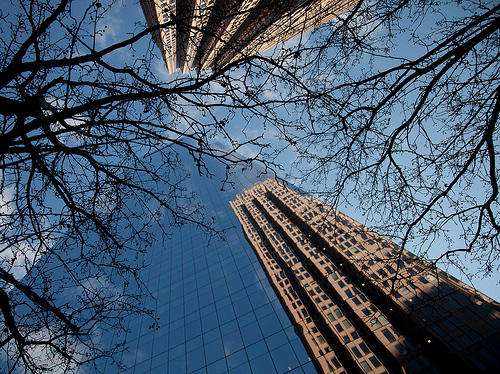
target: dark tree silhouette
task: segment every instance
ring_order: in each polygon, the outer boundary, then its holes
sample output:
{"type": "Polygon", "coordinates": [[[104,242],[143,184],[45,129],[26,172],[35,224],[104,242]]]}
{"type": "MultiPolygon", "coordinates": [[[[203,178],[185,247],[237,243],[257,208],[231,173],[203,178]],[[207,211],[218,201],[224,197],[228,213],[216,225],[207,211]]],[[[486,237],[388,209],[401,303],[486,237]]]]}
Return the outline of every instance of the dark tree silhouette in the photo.
{"type": "Polygon", "coordinates": [[[435,264],[454,263],[468,276],[496,275],[499,267],[498,156],[498,116],[500,108],[500,69],[499,50],[500,5],[494,1],[383,1],[379,2],[362,2],[331,25],[318,30],[309,46],[289,51],[298,56],[287,70],[307,83],[307,103],[296,108],[298,118],[294,132],[283,126],[283,135],[299,154],[294,175],[313,183],[317,194],[334,206],[353,205],[358,207],[370,227],[435,264]]]}
{"type": "MultiPolygon", "coordinates": [[[[211,174],[204,161],[210,156],[227,166],[228,177],[234,167],[258,162],[277,170],[280,159],[297,157],[292,175],[299,180],[314,182],[315,192],[334,206],[358,203],[373,228],[405,247],[419,245],[419,254],[436,264],[443,258],[457,263],[460,250],[468,253],[484,275],[498,270],[498,189],[496,175],[497,120],[500,107],[499,74],[499,44],[500,6],[494,1],[360,1],[349,11],[310,34],[254,57],[252,49],[238,49],[237,57],[219,70],[166,75],[161,80],[155,67],[162,63],[150,34],[169,26],[187,27],[184,19],[176,17],[148,29],[143,21],[132,24],[120,36],[109,39],[108,21],[118,3],[28,0],[14,1],[0,10],[1,211],[0,270],[1,349],[11,368],[39,371],[52,368],[67,369],[100,356],[114,357],[121,344],[107,351],[92,340],[96,324],[106,324],[109,329],[123,329],[123,318],[134,313],[151,313],[141,307],[141,294],[146,292],[137,273],[144,266],[139,257],[155,239],[150,229],[161,221],[167,241],[170,228],[189,221],[211,232],[212,228],[190,192],[181,187],[186,174],[183,164],[193,162],[200,174],[211,174]],[[439,254],[427,254],[430,246],[439,236],[450,240],[439,254]],[[453,242],[448,232],[459,226],[463,231],[462,243],[453,242]],[[229,143],[227,152],[212,145],[215,138],[229,143]],[[63,289],[73,291],[63,300],[57,296],[63,289]],[[237,156],[249,150],[253,151],[249,157],[237,156]],[[66,276],[55,279],[55,271],[66,276]]],[[[226,54],[234,47],[229,39],[226,54]]]]}

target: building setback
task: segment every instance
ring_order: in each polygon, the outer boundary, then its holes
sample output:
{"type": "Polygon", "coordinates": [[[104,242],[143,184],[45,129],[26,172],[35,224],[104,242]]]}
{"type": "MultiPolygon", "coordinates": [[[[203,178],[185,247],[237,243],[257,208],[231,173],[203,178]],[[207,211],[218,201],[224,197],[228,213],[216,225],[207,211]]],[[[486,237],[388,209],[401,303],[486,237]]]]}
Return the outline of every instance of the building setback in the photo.
{"type": "Polygon", "coordinates": [[[271,179],[259,183],[241,193],[231,204],[251,245],[259,259],[278,297],[319,372],[349,373],[500,373],[500,304],[419,258],[313,197],[303,195],[271,179]]]}
{"type": "Polygon", "coordinates": [[[150,27],[160,24],[173,22],[174,24],[155,31],[152,36],[161,53],[170,73],[180,70],[183,74],[194,69],[199,70],[218,69],[236,60],[259,53],[311,30],[333,19],[355,5],[356,1],[350,0],[288,0],[284,1],[266,0],[139,0],[147,22],[150,27]]]}

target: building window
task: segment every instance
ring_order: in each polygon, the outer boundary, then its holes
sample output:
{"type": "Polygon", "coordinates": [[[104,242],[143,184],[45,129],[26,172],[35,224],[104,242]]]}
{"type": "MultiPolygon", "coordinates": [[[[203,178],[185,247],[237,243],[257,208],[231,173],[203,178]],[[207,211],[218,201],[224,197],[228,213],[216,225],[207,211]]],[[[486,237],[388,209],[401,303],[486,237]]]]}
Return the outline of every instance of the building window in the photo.
{"type": "Polygon", "coordinates": [[[361,358],[363,356],[357,347],[352,347],[352,350],[354,354],[357,358],[361,358]]]}
{"type": "Polygon", "coordinates": [[[462,343],[465,346],[469,346],[473,344],[472,340],[465,334],[464,334],[460,336],[459,339],[462,343]]]}
{"type": "Polygon", "coordinates": [[[404,286],[402,286],[398,289],[401,294],[405,295],[411,292],[404,286]]]}
{"type": "Polygon", "coordinates": [[[366,361],[361,361],[360,363],[363,369],[366,373],[368,373],[372,371],[372,369],[368,364],[366,361]]]}
{"type": "Polygon", "coordinates": [[[346,319],[347,320],[342,321],[342,325],[343,324],[345,328],[350,328],[352,326],[350,322],[346,319]]]}
{"type": "Polygon", "coordinates": [[[371,356],[373,357],[369,357],[371,358],[369,359],[373,366],[376,368],[380,366],[381,366],[381,364],[379,360],[374,356],[371,356]]]}
{"type": "Polygon", "coordinates": [[[380,322],[384,325],[388,324],[389,322],[386,318],[385,316],[381,315],[378,318],[380,322]]]}
{"type": "Polygon", "coordinates": [[[385,329],[381,331],[390,343],[396,341],[396,339],[393,335],[388,329],[385,329]]]}
{"type": "Polygon", "coordinates": [[[472,354],[469,354],[467,357],[468,361],[472,362],[473,364],[481,370],[485,370],[486,368],[486,367],[477,357],[472,354]]]}
{"type": "Polygon", "coordinates": [[[364,353],[366,355],[370,353],[371,352],[364,342],[362,343],[360,343],[359,346],[364,353]]]}
{"type": "Polygon", "coordinates": [[[420,277],[419,280],[424,284],[430,283],[428,281],[428,280],[422,277],[420,277]]]}
{"type": "Polygon", "coordinates": [[[427,274],[426,276],[425,274],[425,278],[429,281],[432,282],[436,280],[436,277],[435,276],[431,274],[427,274]]]}
{"type": "Polygon", "coordinates": [[[448,335],[437,325],[434,325],[430,328],[435,331],[438,336],[442,336],[443,337],[448,335]]]}
{"type": "Polygon", "coordinates": [[[378,320],[377,318],[373,318],[371,321],[372,326],[376,327],[374,328],[378,328],[382,327],[382,325],[378,320]]]}
{"type": "Polygon", "coordinates": [[[484,361],[490,365],[495,365],[498,361],[486,348],[482,347],[478,348],[477,352],[481,357],[484,361]]]}
{"type": "Polygon", "coordinates": [[[337,358],[336,357],[332,357],[334,358],[331,358],[331,361],[334,366],[338,369],[342,366],[341,365],[337,358]]]}
{"type": "Polygon", "coordinates": [[[441,321],[441,325],[445,327],[445,328],[451,332],[455,331],[457,328],[457,326],[456,326],[448,320],[444,319],[441,321]]]}
{"type": "Polygon", "coordinates": [[[405,348],[402,344],[398,344],[397,346],[396,344],[396,349],[398,350],[401,355],[403,355],[407,354],[407,350],[405,348]]]}

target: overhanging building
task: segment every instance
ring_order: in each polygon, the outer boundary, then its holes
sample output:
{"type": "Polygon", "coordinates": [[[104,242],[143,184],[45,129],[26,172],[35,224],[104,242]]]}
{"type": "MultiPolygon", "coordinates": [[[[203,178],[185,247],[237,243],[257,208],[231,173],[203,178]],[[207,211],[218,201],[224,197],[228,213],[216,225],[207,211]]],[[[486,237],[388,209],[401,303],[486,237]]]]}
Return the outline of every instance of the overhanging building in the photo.
{"type": "Polygon", "coordinates": [[[284,1],[266,0],[247,0],[243,1],[229,0],[140,0],[141,6],[149,27],[164,23],[175,23],[153,33],[153,38],[162,55],[170,74],[179,70],[183,73],[195,69],[200,71],[210,69],[218,69],[236,60],[262,52],[272,47],[291,39],[333,19],[355,5],[356,1],[350,0],[288,0],[284,1]]]}

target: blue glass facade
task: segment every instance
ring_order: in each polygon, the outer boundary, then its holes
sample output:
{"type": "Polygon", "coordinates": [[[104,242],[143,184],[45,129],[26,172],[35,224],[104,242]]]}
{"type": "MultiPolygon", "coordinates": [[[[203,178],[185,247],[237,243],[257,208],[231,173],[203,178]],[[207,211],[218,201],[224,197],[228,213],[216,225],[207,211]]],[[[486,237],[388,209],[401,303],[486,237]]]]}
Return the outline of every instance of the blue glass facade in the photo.
{"type": "MultiPolygon", "coordinates": [[[[155,299],[145,298],[146,307],[155,311],[159,321],[159,328],[151,328],[151,318],[144,316],[131,319],[128,323],[130,332],[127,336],[128,352],[124,352],[118,360],[127,367],[126,373],[272,373],[276,372],[315,373],[315,368],[268,281],[255,254],[245,238],[240,223],[228,203],[242,190],[259,181],[260,170],[239,170],[230,177],[232,184],[225,184],[221,191],[226,170],[223,165],[207,160],[209,170],[216,175],[212,178],[198,176],[194,171],[188,182],[189,188],[196,192],[198,201],[202,201],[205,206],[207,217],[215,219],[215,228],[226,230],[224,241],[211,237],[193,225],[187,224],[174,231],[172,238],[163,242],[159,240],[146,254],[145,262],[150,265],[142,271],[141,278],[155,299]]],[[[112,332],[103,333],[101,345],[108,346],[121,339],[112,332]]],[[[99,370],[109,373],[120,371],[108,360],[98,365],[99,370]]]]}

